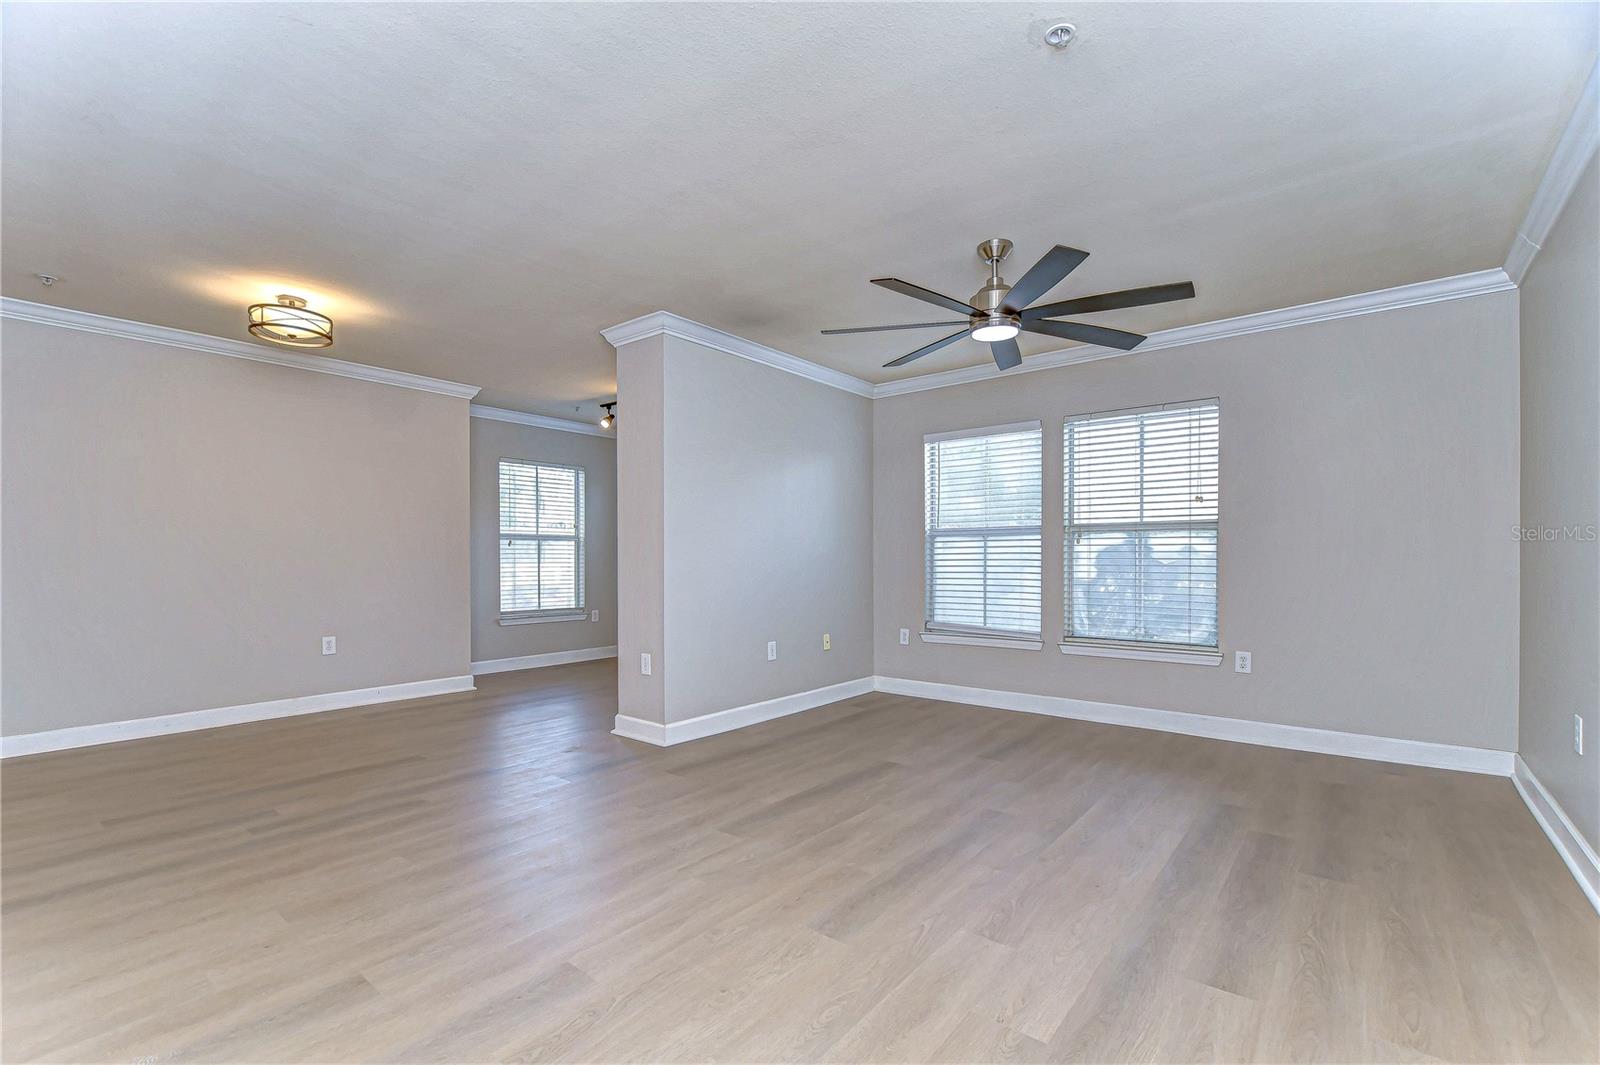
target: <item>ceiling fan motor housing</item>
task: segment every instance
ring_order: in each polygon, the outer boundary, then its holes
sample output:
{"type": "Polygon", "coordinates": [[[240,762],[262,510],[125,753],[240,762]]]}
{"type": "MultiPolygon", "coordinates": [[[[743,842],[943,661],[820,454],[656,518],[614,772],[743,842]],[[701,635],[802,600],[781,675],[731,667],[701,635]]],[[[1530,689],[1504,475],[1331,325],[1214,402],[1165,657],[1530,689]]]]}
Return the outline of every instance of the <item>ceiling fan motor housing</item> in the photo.
{"type": "Polygon", "coordinates": [[[971,305],[987,315],[992,315],[1000,312],[1011,286],[1005,283],[1004,279],[996,275],[975,293],[970,301],[971,305]]]}

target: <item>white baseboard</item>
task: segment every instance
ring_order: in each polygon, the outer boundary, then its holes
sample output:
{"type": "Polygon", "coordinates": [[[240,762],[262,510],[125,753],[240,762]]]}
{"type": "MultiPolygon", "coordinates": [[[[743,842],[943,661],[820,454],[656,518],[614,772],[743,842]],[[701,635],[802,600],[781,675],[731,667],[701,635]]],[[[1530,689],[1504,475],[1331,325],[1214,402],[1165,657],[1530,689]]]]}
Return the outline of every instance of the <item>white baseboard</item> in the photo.
{"type": "Polygon", "coordinates": [[[1120,725],[1288,749],[1412,765],[1511,776],[1514,752],[1400,739],[1073,699],[877,676],[876,691],[1058,717],[1120,725]]]}
{"type": "Polygon", "coordinates": [[[874,690],[874,677],[864,677],[853,680],[699,716],[664,725],[621,714],[615,717],[613,734],[661,746],[669,746],[745,727],[869,693],[874,690]]]}
{"type": "Polygon", "coordinates": [[[662,724],[618,713],[614,719],[613,735],[640,741],[658,746],[669,746],[666,731],[666,727],[662,724]]]}
{"type": "Polygon", "coordinates": [[[1515,759],[1513,782],[1526,805],[1566,864],[1593,907],[1600,913],[1600,857],[1578,831],[1562,807],[1546,789],[1519,754],[1515,759]]]}
{"type": "Polygon", "coordinates": [[[475,690],[472,676],[455,676],[345,691],[297,697],[91,725],[79,726],[0,738],[0,758],[6,758],[212,728],[244,723],[475,690]]]}
{"type": "Polygon", "coordinates": [[[474,675],[480,675],[613,658],[617,657],[617,646],[595,647],[473,662],[472,671],[474,675]]]}

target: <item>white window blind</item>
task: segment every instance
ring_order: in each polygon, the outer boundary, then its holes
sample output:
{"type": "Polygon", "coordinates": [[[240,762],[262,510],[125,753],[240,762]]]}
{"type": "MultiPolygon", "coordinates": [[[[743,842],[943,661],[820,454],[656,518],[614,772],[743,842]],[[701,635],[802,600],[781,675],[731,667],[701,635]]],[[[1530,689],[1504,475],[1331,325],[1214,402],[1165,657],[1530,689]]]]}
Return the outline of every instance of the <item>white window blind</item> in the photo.
{"type": "Polygon", "coordinates": [[[1067,418],[1064,426],[1065,570],[1065,637],[1070,640],[1215,649],[1218,642],[1217,583],[1219,404],[1213,399],[1067,418]]]}
{"type": "Polygon", "coordinates": [[[1038,637],[1041,630],[1041,432],[1038,422],[951,434],[936,434],[925,438],[926,505],[926,628],[931,632],[963,633],[1038,637]]]}
{"type": "Polygon", "coordinates": [[[526,618],[550,614],[577,613],[584,609],[584,471],[577,467],[503,460],[499,462],[500,612],[502,618],[526,618]]]}

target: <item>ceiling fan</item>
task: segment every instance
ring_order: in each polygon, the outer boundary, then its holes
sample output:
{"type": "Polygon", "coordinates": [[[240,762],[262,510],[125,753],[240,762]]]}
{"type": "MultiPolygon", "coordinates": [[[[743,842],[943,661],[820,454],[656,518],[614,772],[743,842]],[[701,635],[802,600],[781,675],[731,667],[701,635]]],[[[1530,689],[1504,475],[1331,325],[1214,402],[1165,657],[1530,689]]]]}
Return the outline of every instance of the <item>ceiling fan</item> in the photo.
{"type": "Polygon", "coordinates": [[[1144,335],[1089,324],[1050,320],[1057,316],[1127,308],[1191,298],[1196,294],[1191,281],[1081,297],[1051,304],[1030,307],[1086,259],[1089,253],[1057,244],[1029,269],[1015,285],[1007,285],[997,271],[1014,246],[1010,240],[996,237],[978,244],[977,253],[990,269],[989,281],[975,293],[970,302],[964,302],[895,278],[873,278],[871,283],[966,316],[966,322],[961,320],[822,330],[823,335],[831,335],[960,325],[965,328],[885,363],[885,368],[903,365],[968,336],[975,340],[988,343],[997,366],[1004,371],[1019,364],[1022,358],[1016,337],[1022,331],[1130,350],[1146,339],[1144,335]]]}

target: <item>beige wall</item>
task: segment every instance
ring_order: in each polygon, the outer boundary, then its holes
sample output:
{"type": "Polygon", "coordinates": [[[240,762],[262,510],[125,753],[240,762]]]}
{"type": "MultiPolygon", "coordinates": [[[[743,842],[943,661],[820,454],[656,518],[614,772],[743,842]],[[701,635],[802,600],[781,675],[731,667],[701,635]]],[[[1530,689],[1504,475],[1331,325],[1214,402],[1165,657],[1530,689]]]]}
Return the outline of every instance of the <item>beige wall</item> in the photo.
{"type": "Polygon", "coordinates": [[[1515,747],[1518,548],[1509,532],[1518,514],[1517,296],[1509,292],[1191,345],[880,400],[874,404],[876,672],[880,675],[1503,750],[1515,747]],[[1065,656],[1056,649],[1062,626],[1062,420],[1064,415],[1207,397],[1221,400],[1220,640],[1224,651],[1252,650],[1253,674],[1213,667],[1065,656]],[[1038,418],[1044,423],[1044,651],[924,644],[914,636],[923,622],[923,434],[1038,418]],[[897,644],[900,626],[914,632],[909,647],[897,644]]]}
{"type": "Polygon", "coordinates": [[[1600,601],[1600,549],[1593,532],[1600,523],[1600,160],[1593,159],[1521,285],[1522,526],[1556,530],[1556,539],[1526,538],[1521,545],[1521,630],[1520,753],[1593,847],[1600,847],[1600,601]],[[1573,714],[1585,718],[1585,754],[1579,757],[1573,746],[1573,714]]]}
{"type": "Polygon", "coordinates": [[[471,421],[472,661],[478,662],[581,649],[610,647],[616,644],[616,444],[614,439],[473,417],[471,421]],[[586,610],[599,612],[600,619],[501,626],[499,620],[498,463],[503,458],[578,466],[585,470],[585,564],[586,610]]]}
{"type": "Polygon", "coordinates": [[[9,735],[466,674],[469,670],[467,403],[444,396],[8,319],[0,327],[0,393],[3,397],[3,732],[9,735]],[[320,655],[320,637],[337,636],[338,654],[320,655]]]}
{"type": "Polygon", "coordinates": [[[619,350],[619,479],[623,485],[618,546],[624,558],[618,602],[625,615],[640,611],[637,627],[626,617],[619,637],[622,714],[670,723],[871,675],[871,401],[669,335],[625,345],[619,350]],[[639,677],[638,652],[654,653],[654,677],[639,677]],[[766,660],[767,641],[779,644],[778,660],[766,660]],[[832,650],[822,650],[823,633],[831,636],[832,650]]]}

